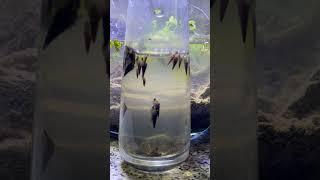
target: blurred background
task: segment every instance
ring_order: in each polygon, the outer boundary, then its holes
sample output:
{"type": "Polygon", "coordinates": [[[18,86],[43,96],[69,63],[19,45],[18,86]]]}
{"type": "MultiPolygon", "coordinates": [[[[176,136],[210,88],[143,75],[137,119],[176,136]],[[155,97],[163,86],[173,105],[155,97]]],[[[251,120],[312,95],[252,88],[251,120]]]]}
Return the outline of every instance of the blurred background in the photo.
{"type": "MultiPolygon", "coordinates": [[[[281,180],[285,179],[296,180],[318,180],[320,176],[320,94],[320,40],[319,36],[320,28],[320,2],[316,0],[271,0],[267,1],[257,0],[256,14],[257,18],[257,59],[258,113],[257,120],[258,124],[260,179],[265,180],[281,180]]],[[[29,179],[30,157],[35,76],[37,61],[37,38],[40,28],[40,14],[41,0],[0,0],[0,134],[0,180],[12,180],[29,179]]],[[[116,92],[119,88],[119,75],[112,74],[111,86],[116,92]]],[[[208,12],[209,6],[203,5],[209,2],[193,0],[191,3],[201,8],[204,12],[208,12]]],[[[195,97],[199,97],[202,88],[205,92],[206,82],[192,89],[195,97]]],[[[120,35],[111,35],[115,41],[116,37],[123,37],[119,31],[114,31],[120,35]]],[[[124,8],[114,8],[119,16],[124,8]]],[[[111,100],[111,104],[116,108],[118,100],[111,100]]],[[[202,16],[200,12],[196,10],[204,22],[206,18],[202,16]]],[[[125,18],[112,18],[125,22],[125,18]]],[[[116,7],[122,0],[114,1],[116,7]]],[[[207,108],[199,108],[200,112],[207,108]]],[[[121,6],[127,6],[124,2],[121,6]]],[[[118,26],[123,26],[120,22],[118,26]]]]}

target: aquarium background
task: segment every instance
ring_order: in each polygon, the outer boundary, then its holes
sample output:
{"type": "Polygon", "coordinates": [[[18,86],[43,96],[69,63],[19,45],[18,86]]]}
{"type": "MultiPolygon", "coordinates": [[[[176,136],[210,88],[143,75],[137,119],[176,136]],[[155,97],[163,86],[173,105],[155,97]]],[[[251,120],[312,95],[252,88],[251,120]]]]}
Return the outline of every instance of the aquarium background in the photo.
{"type": "MultiPolygon", "coordinates": [[[[296,0],[271,0],[267,1],[257,0],[256,4],[257,28],[257,58],[258,114],[257,120],[258,126],[260,175],[262,180],[318,180],[320,176],[320,101],[319,97],[320,87],[320,26],[319,1],[315,0],[300,1],[296,0]]],[[[40,14],[41,0],[0,0],[0,126],[0,179],[20,180],[29,179],[31,140],[33,116],[33,103],[35,79],[35,71],[38,59],[37,44],[37,38],[40,28],[40,14]]]]}

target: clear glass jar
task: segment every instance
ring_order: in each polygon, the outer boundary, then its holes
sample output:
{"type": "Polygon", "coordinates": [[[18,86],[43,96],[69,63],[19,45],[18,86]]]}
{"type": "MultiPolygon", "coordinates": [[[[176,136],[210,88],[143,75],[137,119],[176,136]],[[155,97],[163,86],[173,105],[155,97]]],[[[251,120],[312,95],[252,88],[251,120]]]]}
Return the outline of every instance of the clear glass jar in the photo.
{"type": "Polygon", "coordinates": [[[162,170],[170,168],[184,161],[189,156],[190,134],[190,69],[189,44],[188,7],[188,0],[129,0],[127,12],[126,30],[125,47],[123,61],[123,74],[121,92],[120,129],[119,130],[119,145],[121,155],[125,161],[141,169],[148,170],[162,170]]]}

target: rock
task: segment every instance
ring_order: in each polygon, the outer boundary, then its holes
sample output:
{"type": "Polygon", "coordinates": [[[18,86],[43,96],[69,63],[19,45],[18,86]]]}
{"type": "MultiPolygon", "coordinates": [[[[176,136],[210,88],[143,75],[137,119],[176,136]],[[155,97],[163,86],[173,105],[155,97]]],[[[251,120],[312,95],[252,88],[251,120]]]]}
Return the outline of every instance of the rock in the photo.
{"type": "Polygon", "coordinates": [[[168,136],[164,134],[159,134],[161,135],[152,136],[148,138],[141,140],[140,144],[140,148],[139,149],[143,151],[141,153],[148,156],[165,156],[171,154],[172,154],[177,151],[184,149],[182,148],[186,145],[186,141],[185,144],[178,138],[173,138],[168,136]]]}
{"type": "Polygon", "coordinates": [[[293,127],[286,131],[281,132],[274,130],[272,126],[264,124],[259,126],[259,150],[259,160],[260,178],[264,180],[265,179],[283,179],[298,180],[302,178],[307,179],[312,179],[312,177],[320,177],[320,172],[316,170],[320,164],[320,140],[319,142],[320,134],[320,130],[315,131],[311,134],[306,134],[304,129],[295,128],[293,127]]]}
{"type": "Polygon", "coordinates": [[[40,20],[41,0],[1,0],[0,13],[0,57],[7,55],[13,52],[22,50],[28,48],[33,48],[38,46],[38,36],[40,32],[40,20]]]}
{"type": "Polygon", "coordinates": [[[4,75],[8,75],[15,76],[18,74],[22,75],[24,79],[35,80],[36,63],[38,59],[38,53],[37,49],[33,48],[30,48],[15,52],[1,58],[0,59],[0,71],[1,69],[7,73],[3,75],[2,77],[0,72],[0,78],[4,78],[4,75]]]}
{"type": "Polygon", "coordinates": [[[320,81],[320,70],[318,71],[311,77],[310,81],[320,81]]]}
{"type": "Polygon", "coordinates": [[[196,131],[205,129],[210,126],[210,104],[207,102],[201,102],[191,101],[191,127],[192,131],[196,131]]]}
{"type": "Polygon", "coordinates": [[[276,107],[275,103],[274,103],[270,100],[266,99],[268,98],[258,97],[257,100],[257,109],[265,113],[275,113],[277,111],[277,107],[276,107]]]}
{"type": "Polygon", "coordinates": [[[111,37],[110,37],[111,39],[124,40],[125,38],[125,34],[126,26],[125,21],[119,20],[121,19],[110,18],[110,33],[111,37]]]}
{"type": "Polygon", "coordinates": [[[259,113],[257,117],[258,123],[270,123],[271,122],[270,119],[269,119],[263,114],[259,113]]]}
{"type": "Polygon", "coordinates": [[[17,180],[30,179],[31,157],[30,155],[31,151],[31,139],[23,140],[24,139],[20,139],[18,140],[13,140],[7,141],[6,145],[5,146],[2,142],[1,147],[5,147],[4,148],[0,148],[0,179],[13,179],[17,180]]]}
{"type": "Polygon", "coordinates": [[[287,117],[288,118],[295,117],[299,119],[305,118],[306,117],[319,110],[320,110],[320,98],[319,94],[320,90],[320,83],[314,83],[316,84],[311,84],[307,89],[304,95],[295,102],[288,107],[288,111],[283,115],[287,117]]]}
{"type": "Polygon", "coordinates": [[[4,127],[16,128],[20,130],[26,130],[31,131],[32,127],[33,113],[33,97],[34,82],[30,81],[23,81],[5,82],[0,80],[0,115],[1,113],[0,122],[1,126],[4,127]]]}
{"type": "Polygon", "coordinates": [[[208,86],[210,85],[206,86],[204,90],[200,96],[200,98],[204,99],[209,98],[210,98],[210,86],[208,86]]]}
{"type": "Polygon", "coordinates": [[[26,134],[21,133],[16,131],[16,129],[10,128],[0,128],[0,143],[1,143],[6,140],[11,139],[22,139],[26,138],[23,136],[26,134]]]}
{"type": "Polygon", "coordinates": [[[113,82],[111,82],[110,85],[110,106],[118,106],[120,104],[121,90],[121,85],[117,84],[113,82]]]}
{"type": "Polygon", "coordinates": [[[320,127],[320,116],[318,117],[314,117],[312,120],[313,123],[315,127],[320,127]]]}
{"type": "Polygon", "coordinates": [[[117,132],[119,128],[119,124],[120,106],[114,106],[110,108],[110,113],[109,118],[110,118],[109,120],[110,124],[110,128],[112,131],[116,131],[117,132]]]}

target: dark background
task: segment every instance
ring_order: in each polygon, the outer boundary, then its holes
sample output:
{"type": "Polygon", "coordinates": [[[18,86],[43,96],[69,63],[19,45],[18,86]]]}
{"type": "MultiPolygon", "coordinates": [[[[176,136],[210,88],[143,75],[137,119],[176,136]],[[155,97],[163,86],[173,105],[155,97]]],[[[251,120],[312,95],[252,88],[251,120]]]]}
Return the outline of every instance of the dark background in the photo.
{"type": "MultiPolygon", "coordinates": [[[[296,0],[271,0],[267,1],[257,0],[256,14],[257,18],[257,58],[258,114],[257,119],[258,123],[259,165],[261,179],[271,180],[282,179],[288,179],[293,180],[297,179],[311,180],[320,178],[320,94],[320,13],[318,9],[320,2],[315,0],[300,1],[296,0]]],[[[29,179],[30,157],[32,126],[34,87],[37,56],[37,37],[40,27],[40,0],[0,0],[0,145],[0,179],[7,180],[29,179]]]]}
{"type": "Polygon", "coordinates": [[[271,0],[267,1],[257,0],[256,14],[257,18],[257,76],[258,98],[257,104],[258,108],[258,128],[260,171],[261,179],[271,180],[272,179],[302,179],[306,180],[313,179],[320,179],[320,174],[319,170],[320,164],[320,73],[320,37],[319,33],[320,27],[320,13],[318,9],[320,2],[313,0],[300,1],[294,0],[271,0]]]}

